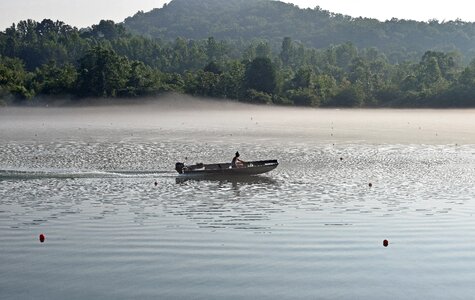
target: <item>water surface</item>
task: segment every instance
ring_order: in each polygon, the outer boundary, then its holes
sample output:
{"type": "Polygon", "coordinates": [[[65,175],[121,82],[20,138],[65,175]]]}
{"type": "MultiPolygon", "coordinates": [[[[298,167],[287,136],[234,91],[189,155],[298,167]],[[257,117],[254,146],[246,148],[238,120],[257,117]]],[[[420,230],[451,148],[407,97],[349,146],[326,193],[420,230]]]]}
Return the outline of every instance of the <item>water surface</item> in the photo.
{"type": "Polygon", "coordinates": [[[475,218],[475,110],[321,110],[242,106],[230,103],[182,102],[176,99],[162,104],[113,107],[28,109],[10,108],[0,110],[0,295],[2,299],[380,299],[468,299],[474,294],[475,262],[475,218]],[[270,173],[250,179],[196,180],[178,181],[173,168],[175,162],[228,162],[238,149],[244,160],[279,159],[280,166],[270,173]],[[38,241],[40,232],[46,235],[45,244],[38,241]],[[389,247],[383,247],[383,239],[389,240],[389,247]]]}

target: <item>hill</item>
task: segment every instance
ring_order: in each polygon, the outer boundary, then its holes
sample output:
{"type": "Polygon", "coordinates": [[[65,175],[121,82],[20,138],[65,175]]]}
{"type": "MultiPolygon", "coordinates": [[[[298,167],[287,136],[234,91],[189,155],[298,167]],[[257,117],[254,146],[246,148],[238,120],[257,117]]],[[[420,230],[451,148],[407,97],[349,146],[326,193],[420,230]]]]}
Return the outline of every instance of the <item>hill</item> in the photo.
{"type": "MultiPolygon", "coordinates": [[[[251,103],[311,106],[348,107],[475,107],[475,59],[467,66],[461,65],[460,56],[455,52],[425,51],[417,61],[391,64],[386,56],[374,48],[361,49],[349,42],[320,49],[305,46],[287,36],[277,42],[280,46],[272,50],[267,41],[224,41],[213,38],[195,39],[175,38],[172,42],[132,34],[125,29],[123,24],[116,24],[112,21],[103,20],[89,28],[79,30],[62,22],[46,19],[41,22],[26,20],[13,25],[0,33],[0,106],[6,104],[25,105],[48,103],[67,98],[74,102],[81,99],[104,98],[134,98],[159,95],[164,92],[184,93],[197,96],[231,99],[251,103]]],[[[261,0],[262,5],[275,5],[275,3],[261,0]]],[[[247,3],[242,0],[231,4],[247,3]]]]}
{"type": "Polygon", "coordinates": [[[449,51],[458,51],[467,57],[475,57],[475,23],[463,22],[459,20],[444,22],[433,20],[429,22],[395,19],[384,22],[367,18],[356,18],[323,10],[318,7],[314,9],[301,9],[294,5],[277,1],[263,0],[235,0],[231,1],[213,0],[173,0],[169,4],[146,13],[140,12],[124,21],[125,27],[132,32],[151,37],[169,40],[181,37],[192,39],[204,39],[211,36],[220,40],[234,40],[249,41],[255,39],[266,39],[275,47],[279,47],[284,37],[289,36],[309,47],[325,48],[331,45],[341,44],[349,41],[359,48],[369,48],[374,47],[385,53],[392,63],[396,63],[408,58],[418,59],[426,50],[449,51]]]}

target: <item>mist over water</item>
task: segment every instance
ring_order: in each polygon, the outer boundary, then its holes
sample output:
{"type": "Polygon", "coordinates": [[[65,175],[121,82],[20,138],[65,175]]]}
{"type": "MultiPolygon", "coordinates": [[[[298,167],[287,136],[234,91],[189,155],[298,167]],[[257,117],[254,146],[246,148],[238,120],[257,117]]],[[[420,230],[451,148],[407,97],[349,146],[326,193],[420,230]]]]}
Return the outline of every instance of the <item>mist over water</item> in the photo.
{"type": "Polygon", "coordinates": [[[248,105],[233,102],[196,100],[181,96],[172,96],[159,102],[140,105],[133,105],[63,108],[1,108],[0,115],[3,135],[15,135],[19,129],[33,135],[24,138],[37,137],[39,133],[50,134],[71,134],[68,130],[77,129],[73,137],[94,136],[96,131],[119,130],[131,134],[136,133],[158,135],[165,134],[170,131],[177,132],[185,131],[213,135],[217,133],[221,136],[237,134],[241,137],[266,135],[270,138],[296,138],[305,142],[375,143],[406,144],[447,144],[451,143],[466,144],[475,143],[475,138],[473,134],[475,110],[444,110],[350,109],[321,109],[295,108],[248,105]]]}
{"type": "Polygon", "coordinates": [[[475,110],[324,110],[245,105],[236,103],[195,100],[174,96],[157,103],[134,105],[64,108],[1,108],[0,113],[0,282],[0,295],[6,299],[310,299],[427,299],[470,298],[475,291],[472,281],[475,275],[474,233],[475,185],[475,110]],[[279,159],[279,168],[267,174],[247,179],[197,180],[180,181],[173,170],[175,162],[229,162],[237,150],[244,160],[279,159]],[[47,237],[43,244],[37,240],[41,232],[47,237]],[[383,239],[389,240],[389,247],[383,247],[383,239]]]}

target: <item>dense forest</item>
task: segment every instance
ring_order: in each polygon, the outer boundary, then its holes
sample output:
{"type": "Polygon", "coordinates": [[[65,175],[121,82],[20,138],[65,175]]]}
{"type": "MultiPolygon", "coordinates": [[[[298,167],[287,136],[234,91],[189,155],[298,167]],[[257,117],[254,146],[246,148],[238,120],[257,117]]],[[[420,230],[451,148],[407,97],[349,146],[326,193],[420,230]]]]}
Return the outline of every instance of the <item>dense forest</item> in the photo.
{"type": "MultiPolygon", "coordinates": [[[[173,92],[253,103],[308,106],[339,107],[475,107],[475,61],[466,64],[458,52],[427,50],[416,61],[392,62],[385,53],[374,47],[360,48],[350,41],[321,48],[311,47],[297,40],[291,35],[282,37],[276,49],[263,33],[262,39],[242,40],[224,40],[213,37],[190,39],[179,37],[172,40],[149,37],[132,33],[124,25],[105,20],[89,28],[77,29],[61,22],[45,19],[41,23],[30,20],[18,22],[0,33],[0,104],[29,105],[52,103],[65,99],[70,103],[102,98],[134,98],[158,95],[167,92],[173,92]]],[[[186,0],[174,0],[167,7],[179,4],[186,0]]],[[[236,5],[248,2],[232,1],[236,5]]]]}
{"type": "Polygon", "coordinates": [[[420,22],[395,18],[384,22],[368,18],[356,18],[323,10],[319,7],[312,9],[301,9],[294,5],[277,1],[263,0],[235,0],[231,1],[213,0],[174,0],[162,8],[145,13],[141,12],[125,20],[124,24],[127,29],[134,33],[165,40],[173,40],[177,37],[198,40],[212,36],[219,40],[245,41],[266,38],[274,51],[278,51],[283,37],[288,36],[308,47],[323,48],[350,42],[360,49],[373,47],[384,53],[391,63],[400,63],[406,60],[417,61],[428,50],[447,52],[458,51],[466,58],[475,57],[475,23],[464,22],[460,20],[446,21],[431,20],[427,22],[420,22]]]}

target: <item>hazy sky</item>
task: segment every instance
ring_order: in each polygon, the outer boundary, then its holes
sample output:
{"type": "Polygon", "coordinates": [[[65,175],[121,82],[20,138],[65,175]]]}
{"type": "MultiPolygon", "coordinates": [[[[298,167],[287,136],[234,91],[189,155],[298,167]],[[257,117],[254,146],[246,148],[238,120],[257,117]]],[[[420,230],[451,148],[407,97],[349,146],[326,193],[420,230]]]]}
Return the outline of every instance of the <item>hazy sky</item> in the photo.
{"type": "MultiPolygon", "coordinates": [[[[141,10],[148,11],[154,8],[161,7],[170,0],[0,0],[0,29],[3,30],[15,22],[30,18],[36,20],[41,20],[45,18],[58,19],[80,28],[95,24],[102,19],[110,19],[119,22],[141,10]]],[[[312,7],[319,6],[324,9],[357,17],[361,16],[377,18],[381,20],[389,19],[393,17],[426,21],[435,18],[442,20],[453,20],[457,18],[467,21],[475,21],[475,2],[468,0],[393,0],[389,1],[381,0],[287,0],[291,2],[302,7],[312,7]]]]}

